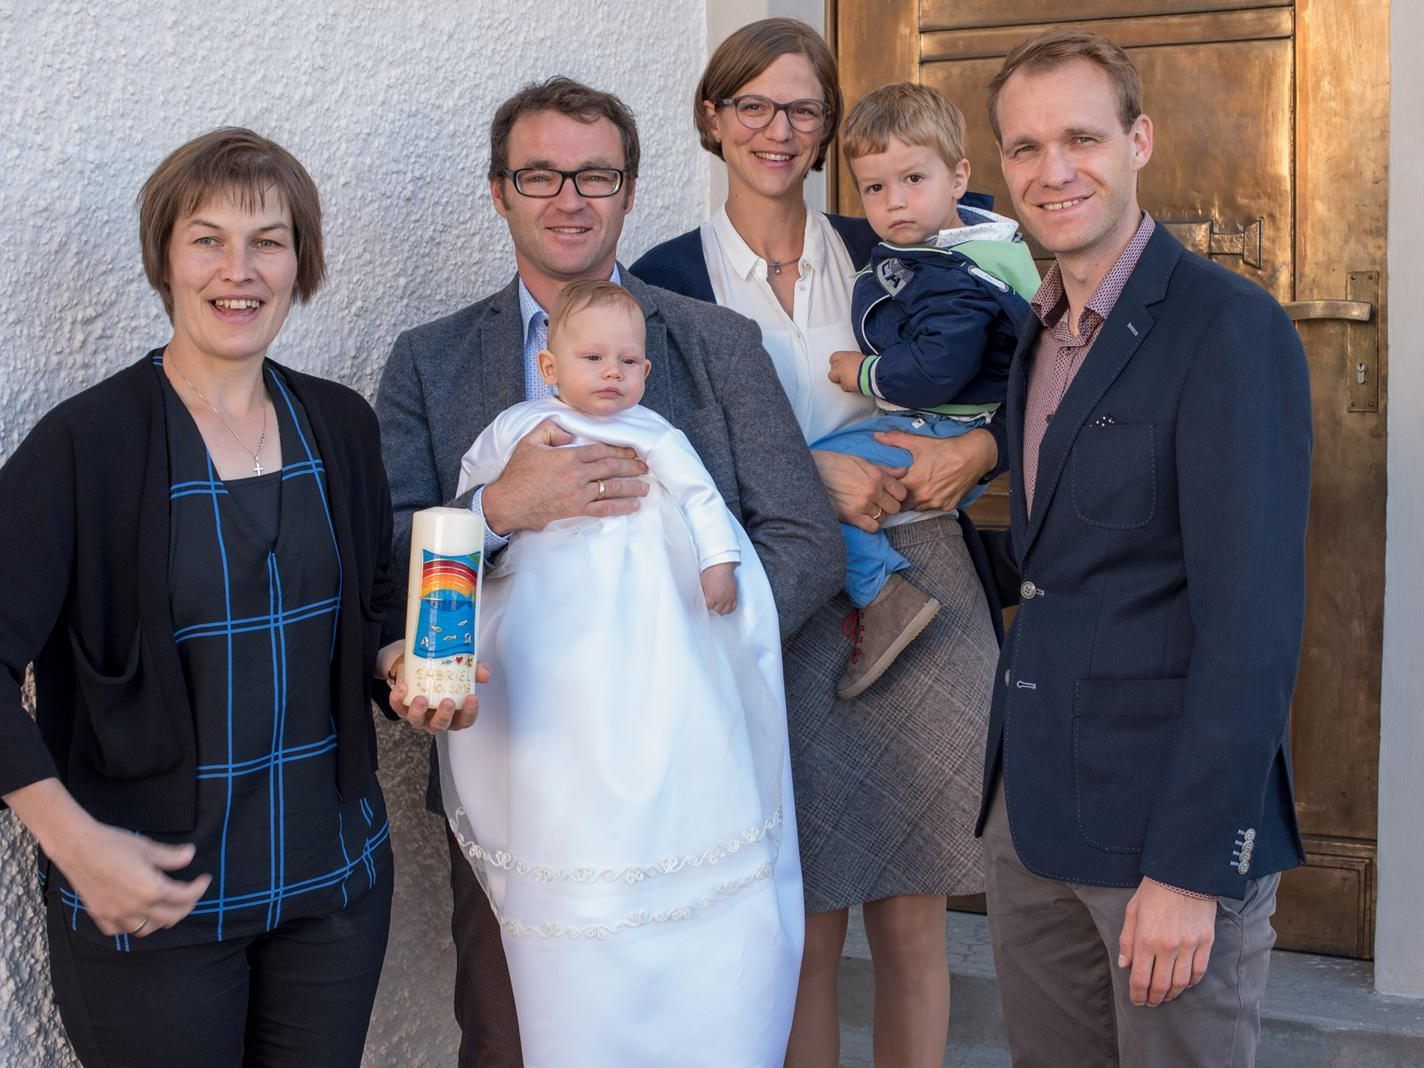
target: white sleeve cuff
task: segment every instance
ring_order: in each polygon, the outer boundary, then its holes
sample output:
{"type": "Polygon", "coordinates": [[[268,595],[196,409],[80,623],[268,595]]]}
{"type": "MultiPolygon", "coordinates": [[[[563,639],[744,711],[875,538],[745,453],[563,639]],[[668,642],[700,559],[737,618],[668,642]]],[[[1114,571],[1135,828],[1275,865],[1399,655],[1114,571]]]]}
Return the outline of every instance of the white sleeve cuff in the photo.
{"type": "MultiPolygon", "coordinates": [[[[505,547],[509,541],[509,537],[498,534],[484,524],[484,553],[487,558],[505,547]]],[[[482,505],[482,498],[484,487],[483,485],[475,489],[469,505],[470,510],[481,519],[482,525],[484,521],[482,505]]]]}
{"type": "Polygon", "coordinates": [[[740,550],[732,549],[715,554],[701,561],[700,565],[702,570],[721,563],[740,563],[740,550]]]}

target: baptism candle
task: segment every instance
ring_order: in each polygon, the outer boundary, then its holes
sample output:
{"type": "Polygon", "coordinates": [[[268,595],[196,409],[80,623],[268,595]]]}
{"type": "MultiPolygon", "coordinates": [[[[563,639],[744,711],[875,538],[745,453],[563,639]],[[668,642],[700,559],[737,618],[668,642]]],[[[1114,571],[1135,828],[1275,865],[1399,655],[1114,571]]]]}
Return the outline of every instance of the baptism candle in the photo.
{"type": "Polygon", "coordinates": [[[424,694],[433,706],[448,696],[458,705],[475,687],[475,661],[479,590],[484,532],[482,520],[467,509],[436,507],[413,513],[407,606],[405,677],[411,698],[424,694]]]}

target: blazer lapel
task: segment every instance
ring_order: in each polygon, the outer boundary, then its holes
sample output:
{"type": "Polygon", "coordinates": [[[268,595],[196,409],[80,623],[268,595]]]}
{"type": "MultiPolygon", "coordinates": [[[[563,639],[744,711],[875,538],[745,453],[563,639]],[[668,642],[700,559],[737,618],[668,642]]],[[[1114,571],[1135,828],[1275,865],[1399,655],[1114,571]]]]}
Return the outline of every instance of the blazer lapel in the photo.
{"type": "MultiPolygon", "coordinates": [[[[1183,246],[1160,224],[1148,241],[1124,289],[1046,431],[1040,447],[1033,513],[1028,519],[1027,528],[1018,557],[1021,565],[1042,527],[1076,436],[1087,418],[1142,345],[1156,321],[1147,307],[1164,299],[1171,274],[1183,254],[1183,246]]],[[[1025,406],[1017,407],[1021,416],[1025,406]]]]}
{"type": "Polygon", "coordinates": [[[479,384],[478,394],[483,413],[481,427],[489,425],[502,411],[525,400],[524,342],[526,325],[522,320],[517,277],[491,300],[486,315],[479,324],[478,352],[460,354],[461,359],[451,362],[458,372],[477,376],[479,384]]]}
{"type": "Polygon", "coordinates": [[[627,268],[619,264],[620,280],[642,307],[646,322],[646,354],[653,367],[646,381],[642,405],[658,413],[675,425],[679,425],[677,417],[677,396],[672,387],[674,378],[666,321],[657,305],[653,290],[639,279],[629,274],[627,268]]]}
{"type": "Polygon", "coordinates": [[[1026,557],[1042,525],[1061,477],[1070,449],[1083,423],[1138,350],[1155,321],[1130,288],[1123,292],[1048,426],[1041,443],[1033,510],[1029,520],[1020,560],[1026,557]]]}
{"type": "MultiPolygon", "coordinates": [[[[1027,528],[1022,466],[1023,446],[1023,432],[1027,395],[1027,380],[1042,328],[1037,316],[1030,313],[1010,366],[1006,403],[1008,463],[1011,470],[1010,518],[1011,546],[1024,545],[1027,528]]],[[[1018,562],[1022,564],[1022,553],[1015,552],[1018,562]]]]}

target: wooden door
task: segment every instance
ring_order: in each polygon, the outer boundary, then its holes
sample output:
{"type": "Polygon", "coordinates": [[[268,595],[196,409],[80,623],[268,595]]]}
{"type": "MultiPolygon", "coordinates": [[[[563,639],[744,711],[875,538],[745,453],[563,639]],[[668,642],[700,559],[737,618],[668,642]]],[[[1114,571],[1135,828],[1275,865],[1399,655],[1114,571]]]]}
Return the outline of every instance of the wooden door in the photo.
{"type": "MultiPolygon", "coordinates": [[[[1052,25],[1071,25],[1102,32],[1126,48],[1144,77],[1145,107],[1156,127],[1156,152],[1141,177],[1142,205],[1194,250],[1264,286],[1296,319],[1310,362],[1316,439],[1309,534],[1307,623],[1292,717],[1297,809],[1311,864],[1283,877],[1276,920],[1281,946],[1369,958],[1374,935],[1380,672],[1384,575],[1386,355],[1383,342],[1388,105],[1388,2],[1372,0],[833,0],[832,23],[849,105],[874,86],[903,79],[934,85],[958,102],[968,116],[972,187],[995,194],[1000,209],[1011,212],[986,114],[986,86],[1010,47],[1052,25]]],[[[989,527],[1007,525],[1006,487],[996,484],[972,509],[989,527]]],[[[861,214],[852,183],[838,160],[831,199],[842,212],[861,214]]],[[[1270,590],[1249,591],[1267,601],[1270,590]]]]}

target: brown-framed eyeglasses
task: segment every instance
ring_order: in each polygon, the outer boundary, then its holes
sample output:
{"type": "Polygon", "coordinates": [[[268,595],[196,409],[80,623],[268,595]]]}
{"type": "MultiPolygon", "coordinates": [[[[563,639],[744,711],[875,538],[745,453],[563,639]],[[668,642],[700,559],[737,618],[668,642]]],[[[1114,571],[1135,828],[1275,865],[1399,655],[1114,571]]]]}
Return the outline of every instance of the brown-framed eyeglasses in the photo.
{"type": "Polygon", "coordinates": [[[829,119],[830,109],[826,101],[810,99],[795,100],[784,103],[779,103],[760,95],[750,94],[719,100],[719,106],[733,107],[738,119],[744,127],[754,130],[764,129],[772,123],[778,112],[784,112],[792,128],[802,133],[815,133],[821,131],[829,119]]]}

